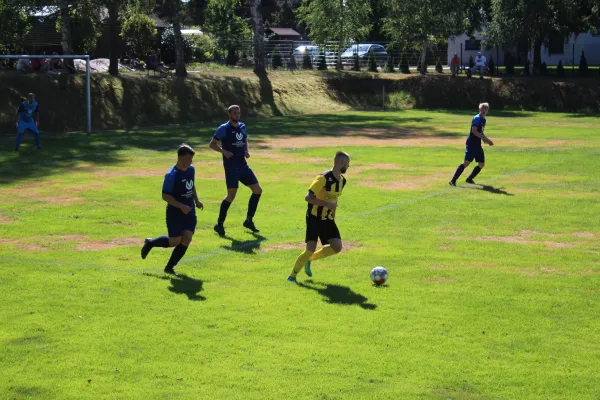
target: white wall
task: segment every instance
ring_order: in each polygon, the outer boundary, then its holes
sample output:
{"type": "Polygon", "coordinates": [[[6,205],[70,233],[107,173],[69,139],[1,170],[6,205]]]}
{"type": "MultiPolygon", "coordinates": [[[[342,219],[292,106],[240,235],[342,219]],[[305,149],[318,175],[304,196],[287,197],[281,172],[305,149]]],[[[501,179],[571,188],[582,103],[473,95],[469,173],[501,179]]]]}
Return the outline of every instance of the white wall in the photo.
{"type": "MultiPolygon", "coordinates": [[[[465,42],[470,39],[467,35],[459,35],[461,36],[450,37],[448,41],[448,65],[455,52],[461,58],[461,43],[462,45],[462,55],[461,62],[463,66],[467,66],[471,55],[474,60],[477,55],[478,50],[470,51],[465,50],[465,42]]],[[[501,48],[497,52],[495,47],[487,51],[482,45],[481,51],[488,61],[489,61],[492,56],[496,65],[504,65],[504,52],[501,48]]],[[[482,35],[477,31],[475,34],[475,39],[482,40],[482,35]]]]}
{"type": "Polygon", "coordinates": [[[564,45],[564,50],[562,54],[550,54],[546,46],[542,45],[541,51],[542,61],[549,65],[557,65],[561,59],[565,66],[573,64],[573,55],[576,67],[579,63],[582,51],[585,51],[585,54],[588,65],[600,65],[600,36],[594,36],[589,33],[585,33],[578,36],[572,35],[564,45]]]}

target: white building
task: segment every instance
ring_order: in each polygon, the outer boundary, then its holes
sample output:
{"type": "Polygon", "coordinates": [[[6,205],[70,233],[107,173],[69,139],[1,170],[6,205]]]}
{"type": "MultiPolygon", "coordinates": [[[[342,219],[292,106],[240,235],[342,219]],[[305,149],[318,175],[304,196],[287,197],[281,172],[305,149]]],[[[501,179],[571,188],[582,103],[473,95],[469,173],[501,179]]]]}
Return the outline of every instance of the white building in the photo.
{"type": "MultiPolygon", "coordinates": [[[[547,46],[543,44],[541,48],[542,62],[544,62],[549,66],[556,66],[562,60],[564,66],[579,65],[581,54],[584,50],[588,65],[600,65],[600,34],[585,33],[577,36],[573,35],[567,40],[562,37],[558,37],[549,41],[547,46]]],[[[450,37],[448,41],[448,64],[456,52],[461,59],[462,65],[467,66],[471,55],[474,59],[480,50],[486,57],[488,62],[492,56],[496,65],[504,65],[504,57],[506,50],[510,51],[520,65],[528,58],[532,57],[526,46],[514,46],[510,49],[494,48],[488,50],[482,47],[483,39],[483,34],[480,32],[476,32],[473,39],[465,35],[450,37]]]]}

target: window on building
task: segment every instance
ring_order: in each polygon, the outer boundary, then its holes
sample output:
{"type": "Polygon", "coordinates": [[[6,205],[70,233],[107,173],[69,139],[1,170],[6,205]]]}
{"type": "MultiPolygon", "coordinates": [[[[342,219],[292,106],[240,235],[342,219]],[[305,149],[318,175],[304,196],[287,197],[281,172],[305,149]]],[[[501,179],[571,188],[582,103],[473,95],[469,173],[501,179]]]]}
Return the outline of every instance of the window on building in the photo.
{"type": "Polygon", "coordinates": [[[468,38],[465,42],[465,50],[477,51],[481,50],[481,40],[469,39],[468,38]]]}

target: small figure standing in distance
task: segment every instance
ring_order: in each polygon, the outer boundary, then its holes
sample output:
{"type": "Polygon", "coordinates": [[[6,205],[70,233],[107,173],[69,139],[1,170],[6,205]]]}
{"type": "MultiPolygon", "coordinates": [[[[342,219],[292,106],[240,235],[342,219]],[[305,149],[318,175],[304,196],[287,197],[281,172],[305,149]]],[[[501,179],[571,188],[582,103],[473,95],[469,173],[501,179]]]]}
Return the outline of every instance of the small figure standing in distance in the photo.
{"type": "Polygon", "coordinates": [[[24,101],[19,105],[15,118],[15,124],[17,128],[16,144],[15,151],[18,151],[24,134],[28,130],[32,132],[35,136],[35,142],[37,149],[41,149],[40,140],[40,134],[38,130],[39,124],[39,107],[38,102],[35,101],[35,94],[29,92],[28,99],[24,101]]]}
{"type": "Polygon", "coordinates": [[[486,124],[486,116],[489,110],[489,103],[481,103],[479,106],[479,113],[472,120],[470,132],[466,141],[466,149],[464,161],[463,163],[459,165],[452,179],[449,183],[452,186],[456,186],[456,182],[457,180],[465,169],[475,159],[478,164],[473,170],[471,174],[466,180],[466,183],[475,184],[474,179],[485,165],[485,155],[482,145],[482,141],[493,147],[494,144],[492,140],[485,136],[484,132],[486,124]]]}
{"type": "Polygon", "coordinates": [[[222,154],[227,190],[227,194],[220,207],[219,217],[214,229],[220,236],[225,236],[224,224],[228,210],[235,198],[240,182],[251,189],[252,193],[249,200],[246,220],[244,221],[243,226],[255,233],[259,232],[253,221],[262,192],[262,189],[253,171],[248,165],[246,159],[250,158],[249,147],[245,124],[240,121],[241,112],[239,105],[231,105],[228,109],[229,121],[220,125],[209,144],[210,148],[222,154]]]}
{"type": "Polygon", "coordinates": [[[194,234],[197,221],[194,206],[202,210],[204,205],[198,198],[195,186],[195,169],[192,163],[195,152],[189,145],[181,144],[177,152],[178,157],[176,165],[171,168],[165,176],[162,191],[162,199],[167,202],[166,213],[166,222],[169,236],[162,236],[152,239],[146,239],[141,251],[141,256],[144,260],[153,247],[160,247],[164,248],[175,247],[169,260],[164,270],[167,274],[177,275],[174,269],[177,264],[185,254],[194,234]]]}
{"type": "Polygon", "coordinates": [[[305,199],[308,203],[306,218],[306,250],[298,256],[293,269],[287,280],[291,282],[297,282],[296,277],[304,265],[307,276],[312,277],[311,262],[317,260],[334,255],[340,252],[343,247],[340,233],[334,219],[338,200],[346,183],[346,179],[342,174],[346,172],[349,166],[350,160],[349,154],[338,150],[335,156],[333,169],[324,172],[316,177],[310,187],[305,199]],[[323,246],[320,250],[315,252],[319,238],[323,246]]]}

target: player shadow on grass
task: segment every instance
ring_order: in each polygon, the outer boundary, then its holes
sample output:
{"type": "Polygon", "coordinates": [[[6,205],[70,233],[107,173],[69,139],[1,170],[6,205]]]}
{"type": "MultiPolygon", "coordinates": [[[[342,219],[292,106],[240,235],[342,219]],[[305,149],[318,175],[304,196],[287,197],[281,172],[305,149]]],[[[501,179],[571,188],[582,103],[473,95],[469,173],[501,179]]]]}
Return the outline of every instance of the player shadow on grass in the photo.
{"type": "Polygon", "coordinates": [[[477,184],[478,185],[470,186],[461,186],[461,188],[466,189],[482,190],[493,194],[500,194],[510,196],[514,196],[514,194],[507,192],[501,188],[497,188],[493,186],[489,185],[485,185],[477,184]]]}
{"type": "Polygon", "coordinates": [[[298,282],[298,286],[315,291],[325,297],[324,301],[331,304],[350,305],[357,305],[366,310],[375,310],[378,305],[369,303],[367,298],[353,291],[348,287],[333,284],[321,283],[316,283],[310,279],[303,282],[298,282]]]}
{"type": "Polygon", "coordinates": [[[157,274],[144,273],[144,275],[158,278],[162,280],[170,280],[171,286],[167,289],[171,292],[177,294],[185,294],[189,300],[196,301],[205,301],[206,297],[198,294],[203,290],[203,281],[201,280],[192,278],[184,274],[179,274],[178,276],[156,275],[157,274]]]}
{"type": "Polygon", "coordinates": [[[243,240],[245,241],[238,240],[229,236],[224,236],[224,238],[230,240],[232,244],[224,246],[221,246],[223,249],[247,254],[252,255],[256,254],[256,250],[260,248],[262,242],[268,239],[258,233],[252,233],[255,239],[251,240],[243,240]]]}

